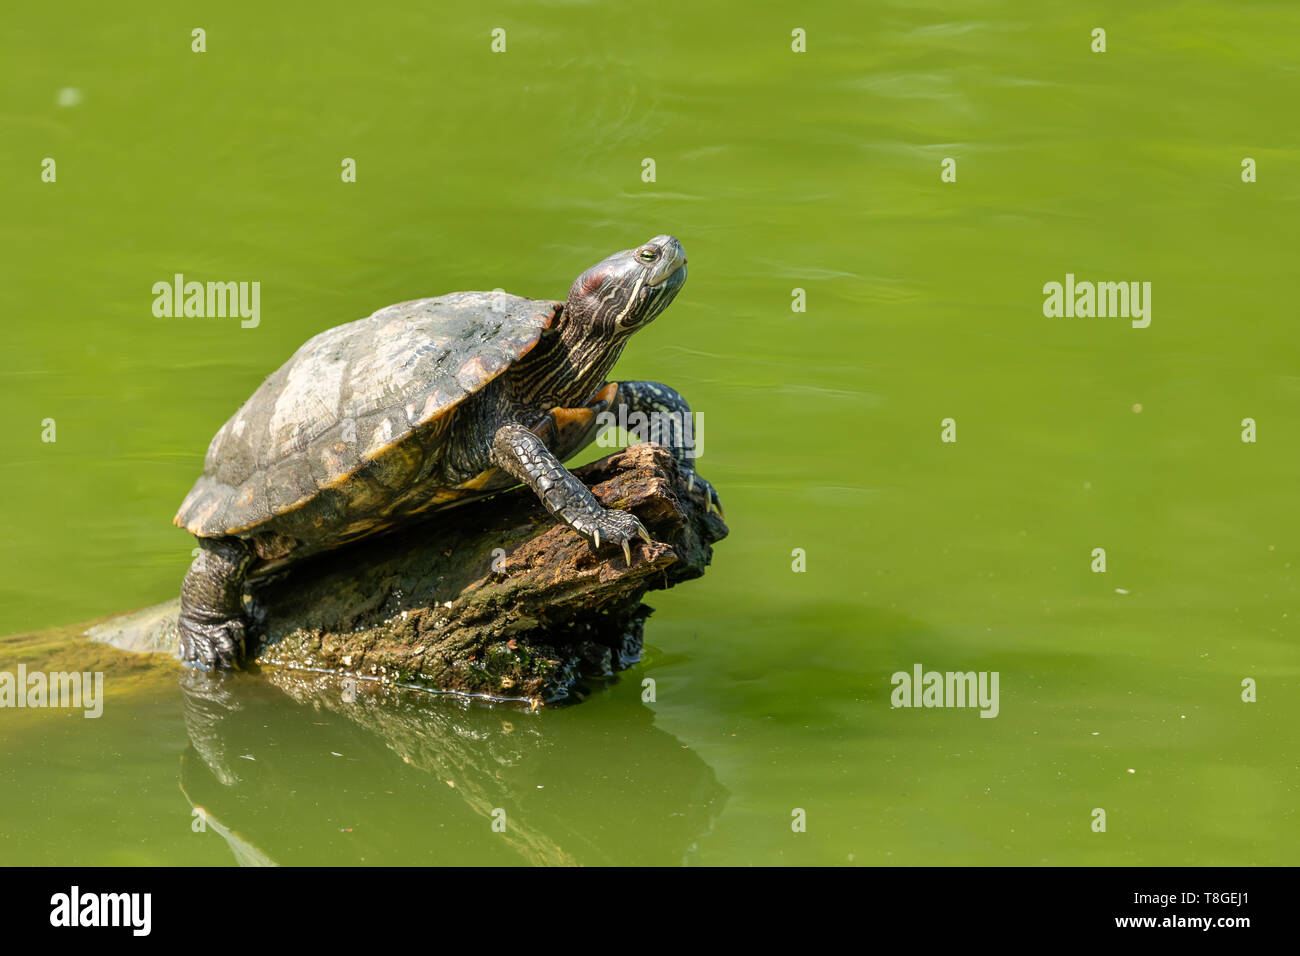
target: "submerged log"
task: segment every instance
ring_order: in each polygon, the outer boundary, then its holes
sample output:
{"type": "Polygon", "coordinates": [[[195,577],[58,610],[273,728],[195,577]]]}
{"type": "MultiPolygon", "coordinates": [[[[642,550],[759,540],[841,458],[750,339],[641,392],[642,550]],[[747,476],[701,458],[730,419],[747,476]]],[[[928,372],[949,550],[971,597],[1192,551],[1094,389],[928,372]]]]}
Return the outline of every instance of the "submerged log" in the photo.
{"type": "MultiPolygon", "coordinates": [[[[632,511],[643,523],[656,543],[634,542],[630,567],[618,546],[605,544],[598,552],[547,514],[531,491],[523,487],[440,513],[400,531],[306,561],[248,585],[256,665],[328,671],[357,678],[536,704],[564,699],[582,676],[608,676],[640,659],[643,623],[652,610],[641,601],[646,592],[701,576],[712,557],[712,544],[727,535],[727,525],[695,495],[690,495],[670,453],[656,444],[637,445],[574,471],[605,506],[632,511]]],[[[176,651],[175,601],[146,612],[96,626],[90,636],[130,650],[176,651]]]]}

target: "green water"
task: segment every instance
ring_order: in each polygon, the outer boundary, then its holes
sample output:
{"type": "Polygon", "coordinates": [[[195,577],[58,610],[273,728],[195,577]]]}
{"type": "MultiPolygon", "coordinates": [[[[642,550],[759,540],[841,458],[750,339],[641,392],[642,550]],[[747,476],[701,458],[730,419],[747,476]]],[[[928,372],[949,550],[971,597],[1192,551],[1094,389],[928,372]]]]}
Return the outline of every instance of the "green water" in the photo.
{"type": "Polygon", "coordinates": [[[1296,466],[1300,395],[1295,326],[1300,8],[1291,3],[1067,3],[610,4],[233,3],[180,10],[139,3],[12,6],[0,38],[0,252],[5,291],[0,532],[0,634],[26,634],[153,603],[175,595],[193,542],[169,524],[215,429],[306,337],[391,302],[467,288],[560,298],[576,273],[610,252],[671,231],[690,253],[690,279],[669,312],[632,341],[615,374],[670,382],[705,416],[703,472],[721,491],[732,530],[707,577],[653,597],[646,661],[578,706],[530,715],[395,698],[351,712],[247,678],[228,689],[238,706],[216,723],[222,784],[191,741],[174,667],[28,638],[0,643],[0,665],[102,666],[110,697],[99,721],[61,710],[0,711],[0,862],[233,864],[241,852],[286,863],[1294,864],[1297,860],[1296,466]],[[261,322],[153,317],[151,286],[173,277],[261,283],[261,322]],[[1000,711],[890,708],[891,673],[924,668],[1000,673],[1000,711]],[[1043,316],[1043,284],[1077,278],[1152,282],[1151,322],[1043,316]],[[239,837],[190,832],[193,801],[239,837]],[[1092,28],[1107,29],[1107,52],[1090,51],[1092,28]],[[490,51],[492,28],[506,28],[506,53],[490,51]],[[807,30],[807,53],[790,51],[793,28],[807,30]],[[191,52],[191,28],[202,26],[208,52],[191,52]],[[1257,161],[1258,182],[1241,181],[1243,157],[1257,161]],[[340,181],[343,158],[356,159],[357,182],[340,181]],[[57,182],[41,182],[42,158],[55,159],[57,182]],[[940,181],[944,158],[956,159],[957,182],[940,181]]]}

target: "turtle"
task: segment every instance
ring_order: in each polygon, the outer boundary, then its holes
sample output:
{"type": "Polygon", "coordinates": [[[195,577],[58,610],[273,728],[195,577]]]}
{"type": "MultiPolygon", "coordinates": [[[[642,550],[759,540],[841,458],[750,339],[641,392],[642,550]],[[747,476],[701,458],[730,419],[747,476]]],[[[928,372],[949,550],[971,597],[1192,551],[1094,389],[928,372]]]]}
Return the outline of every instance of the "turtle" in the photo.
{"type": "Polygon", "coordinates": [[[601,260],[575,278],[564,301],[530,299],[498,291],[459,292],[398,303],[311,337],[251,395],[210,441],[201,475],[174,517],[174,524],[196,535],[198,551],[182,583],[178,626],[183,661],[204,669],[239,667],[249,631],[243,600],[244,582],[310,556],[428,517],[444,509],[526,483],[550,514],[598,549],[619,546],[630,567],[635,540],[652,541],[639,519],[625,511],[605,508],[562,463],[591,442],[602,428],[602,414],[619,406],[656,424],[648,438],[670,447],[689,488],[711,510],[722,511],[717,492],[695,469],[689,405],[676,390],[654,381],[605,381],[631,335],[651,322],[671,303],[687,277],[685,250],[675,237],[665,234],[601,260]]]}

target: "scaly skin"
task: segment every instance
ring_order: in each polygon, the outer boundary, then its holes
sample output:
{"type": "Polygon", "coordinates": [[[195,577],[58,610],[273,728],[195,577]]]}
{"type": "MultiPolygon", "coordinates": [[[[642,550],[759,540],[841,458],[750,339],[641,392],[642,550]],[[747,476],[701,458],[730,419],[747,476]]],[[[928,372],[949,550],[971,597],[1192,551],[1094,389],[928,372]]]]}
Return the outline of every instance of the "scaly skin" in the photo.
{"type": "Polygon", "coordinates": [[[237,667],[245,652],[247,630],[243,612],[242,589],[244,578],[254,559],[252,548],[238,537],[199,539],[201,550],[182,583],[181,611],[178,621],[182,658],[205,668],[237,667]]]}
{"type": "Polygon", "coordinates": [[[536,434],[520,425],[512,423],[502,426],[496,433],[493,448],[494,463],[533,490],[550,513],[588,540],[597,548],[605,541],[620,545],[629,567],[631,563],[631,541],[639,537],[648,543],[652,540],[640,521],[634,515],[621,510],[604,508],[585,485],[567,470],[536,434]]]}

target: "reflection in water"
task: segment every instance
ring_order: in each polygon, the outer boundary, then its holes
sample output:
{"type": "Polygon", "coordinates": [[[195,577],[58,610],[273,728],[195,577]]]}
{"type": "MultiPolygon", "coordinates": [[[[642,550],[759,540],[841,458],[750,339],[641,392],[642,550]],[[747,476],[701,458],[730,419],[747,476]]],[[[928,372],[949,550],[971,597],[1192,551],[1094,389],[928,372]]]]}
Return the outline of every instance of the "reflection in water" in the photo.
{"type": "Polygon", "coordinates": [[[689,862],[697,840],[710,829],[728,796],[709,766],[677,739],[653,726],[653,713],[642,705],[587,716],[582,707],[539,714],[497,709],[370,682],[346,685],[339,676],[268,668],[258,673],[215,674],[186,669],[180,679],[190,746],[182,757],[181,789],[193,807],[202,809],[207,828],[226,840],[240,865],[335,863],[404,864],[475,861],[487,864],[594,865],[689,862]]]}

